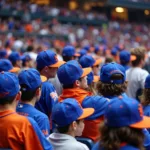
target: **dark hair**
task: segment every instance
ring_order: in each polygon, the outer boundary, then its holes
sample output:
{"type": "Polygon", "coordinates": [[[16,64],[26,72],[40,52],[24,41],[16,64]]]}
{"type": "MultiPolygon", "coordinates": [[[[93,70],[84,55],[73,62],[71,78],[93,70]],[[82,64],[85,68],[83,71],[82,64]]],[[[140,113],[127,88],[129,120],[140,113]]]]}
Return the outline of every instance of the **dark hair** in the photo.
{"type": "Polygon", "coordinates": [[[143,61],[145,59],[145,55],[146,49],[143,47],[137,47],[139,48],[135,48],[131,49],[131,55],[135,55],[136,56],[136,60],[132,61],[131,62],[132,66],[135,67],[139,65],[142,59],[143,61]]]}
{"type": "Polygon", "coordinates": [[[114,61],[112,57],[106,57],[105,59],[105,63],[110,63],[114,61]]]}
{"type": "MultiPolygon", "coordinates": [[[[121,84],[106,83],[104,83],[100,81],[97,83],[97,91],[100,95],[107,96],[118,96],[125,92],[127,88],[127,83],[125,82],[121,84]]],[[[123,77],[121,74],[114,74],[111,79],[115,80],[116,79],[120,80],[124,78],[123,77]]]]}
{"type": "Polygon", "coordinates": [[[23,101],[30,101],[35,97],[36,91],[39,87],[40,89],[40,86],[34,90],[24,90],[28,87],[27,86],[26,84],[22,84],[21,86],[20,84],[21,88],[20,91],[22,92],[21,99],[23,101]]]}
{"type": "MultiPolygon", "coordinates": [[[[63,134],[64,132],[64,134],[68,132],[69,130],[69,128],[71,124],[68,125],[63,127],[57,127],[58,132],[63,134]]],[[[80,120],[76,120],[77,124],[79,124],[80,120]]]]}
{"type": "Polygon", "coordinates": [[[129,62],[122,60],[120,60],[120,64],[123,65],[128,65],[129,63],[129,62]]]}
{"type": "Polygon", "coordinates": [[[32,47],[34,46],[28,46],[27,48],[27,52],[32,52],[34,48],[32,47]]]}
{"type": "Polygon", "coordinates": [[[101,135],[100,140],[100,147],[103,148],[105,149],[103,150],[119,150],[120,148],[121,143],[126,143],[140,149],[140,150],[144,150],[143,145],[144,137],[144,133],[143,135],[142,129],[138,129],[129,127],[119,127],[121,128],[109,127],[107,126],[103,123],[102,125],[101,123],[100,130],[101,135]]]}
{"type": "Polygon", "coordinates": [[[0,105],[2,105],[11,104],[14,100],[16,96],[17,95],[5,98],[0,98],[0,105]]]}
{"type": "Polygon", "coordinates": [[[67,62],[73,59],[75,56],[63,56],[63,60],[66,62],[67,62]]]}
{"type": "Polygon", "coordinates": [[[140,98],[142,105],[145,105],[143,106],[150,104],[150,89],[148,88],[144,89],[143,88],[142,96],[140,98]]]}

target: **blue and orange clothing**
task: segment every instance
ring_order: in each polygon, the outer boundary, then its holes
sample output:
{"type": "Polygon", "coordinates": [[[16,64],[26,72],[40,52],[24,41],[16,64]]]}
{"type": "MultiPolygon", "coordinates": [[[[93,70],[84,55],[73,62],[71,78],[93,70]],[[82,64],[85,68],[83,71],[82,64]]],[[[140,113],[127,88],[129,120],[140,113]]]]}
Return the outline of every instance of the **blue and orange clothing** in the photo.
{"type": "Polygon", "coordinates": [[[19,103],[17,107],[17,113],[21,115],[30,117],[34,119],[37,123],[39,127],[45,136],[48,137],[50,134],[50,123],[48,117],[43,113],[39,111],[31,105],[29,104],[19,103]]]}
{"type": "Polygon", "coordinates": [[[52,150],[52,146],[51,145],[42,133],[39,128],[37,124],[33,119],[29,117],[25,117],[18,114],[15,111],[11,110],[5,110],[7,111],[0,112],[0,148],[10,148],[14,150],[52,150]]]}
{"type": "Polygon", "coordinates": [[[83,108],[87,108],[90,107],[95,109],[95,110],[94,114],[87,118],[86,117],[85,123],[85,127],[82,136],[85,137],[92,139],[94,142],[98,139],[100,135],[99,134],[99,130],[98,130],[100,122],[104,121],[103,120],[103,117],[105,108],[108,103],[107,99],[101,96],[93,96],[92,93],[87,91],[80,88],[75,88],[71,89],[64,89],[62,94],[59,98],[59,102],[60,102],[67,98],[74,98],[81,104],[83,108]],[[88,127],[90,126],[91,128],[88,127]]]}
{"type": "Polygon", "coordinates": [[[45,81],[47,82],[43,82],[42,85],[41,95],[40,100],[36,103],[35,107],[40,111],[47,115],[50,120],[51,117],[51,112],[54,105],[58,100],[58,96],[56,92],[55,88],[52,83],[49,82],[51,81],[45,81]]]}

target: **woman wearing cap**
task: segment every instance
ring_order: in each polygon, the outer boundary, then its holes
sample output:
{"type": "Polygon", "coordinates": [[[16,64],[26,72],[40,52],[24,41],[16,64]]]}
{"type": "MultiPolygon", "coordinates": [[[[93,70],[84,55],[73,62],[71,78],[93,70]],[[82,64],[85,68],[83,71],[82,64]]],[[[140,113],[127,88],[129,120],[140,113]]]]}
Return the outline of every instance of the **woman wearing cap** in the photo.
{"type": "Polygon", "coordinates": [[[78,103],[76,99],[70,98],[68,98],[63,101],[64,102],[57,103],[54,107],[52,111],[52,119],[53,121],[56,125],[57,132],[56,133],[52,133],[49,137],[49,139],[54,148],[54,150],[88,150],[87,146],[79,142],[75,139],[75,136],[81,136],[84,128],[84,119],[93,114],[95,109],[91,108],[82,109],[81,105],[78,103]]]}
{"type": "MultiPolygon", "coordinates": [[[[117,97],[110,101],[110,102],[106,108],[105,113],[104,123],[101,125],[100,130],[101,135],[100,142],[95,145],[92,150],[144,150],[143,144],[144,140],[144,136],[143,131],[142,129],[150,127],[150,117],[143,116],[143,111],[142,106],[137,100],[126,97],[117,97]]],[[[147,150],[150,148],[146,147],[147,150]]]]}

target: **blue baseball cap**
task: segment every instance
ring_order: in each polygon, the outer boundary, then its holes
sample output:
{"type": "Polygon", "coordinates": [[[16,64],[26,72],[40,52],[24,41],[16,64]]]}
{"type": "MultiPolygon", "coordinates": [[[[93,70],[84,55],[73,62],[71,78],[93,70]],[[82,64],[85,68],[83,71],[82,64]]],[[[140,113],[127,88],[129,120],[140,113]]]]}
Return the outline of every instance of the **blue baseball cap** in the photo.
{"type": "Polygon", "coordinates": [[[0,59],[6,58],[7,54],[7,51],[5,50],[0,50],[0,59]]]}
{"type": "Polygon", "coordinates": [[[110,127],[120,127],[129,126],[135,128],[150,128],[150,117],[143,116],[143,110],[142,106],[137,100],[130,98],[126,96],[124,97],[120,96],[112,99],[106,107],[104,115],[104,120],[106,125],[110,127]]]}
{"type": "Polygon", "coordinates": [[[81,49],[79,52],[80,56],[80,58],[88,53],[87,52],[85,49],[81,49]]]}
{"type": "Polygon", "coordinates": [[[21,69],[17,67],[13,67],[12,63],[7,59],[0,59],[0,72],[5,71],[13,72],[13,73],[21,71],[19,70],[21,69]]]}
{"type": "Polygon", "coordinates": [[[33,59],[29,56],[31,55],[26,54],[24,55],[22,55],[21,58],[22,62],[24,63],[31,60],[33,59]]]}
{"type": "Polygon", "coordinates": [[[62,61],[58,61],[58,59],[56,53],[51,50],[45,50],[47,51],[43,51],[39,53],[36,60],[37,64],[37,68],[40,69],[44,68],[46,66],[55,67],[59,67],[66,62],[62,61]]]}
{"type": "Polygon", "coordinates": [[[98,82],[100,78],[99,76],[94,76],[93,72],[91,72],[87,75],[87,79],[88,85],[92,83],[93,82],[98,82]]]}
{"type": "Polygon", "coordinates": [[[90,45],[87,45],[82,48],[85,49],[87,51],[91,50],[90,49],[90,45]]]}
{"type": "Polygon", "coordinates": [[[63,127],[69,125],[74,121],[86,118],[94,113],[94,109],[92,108],[87,108],[83,109],[79,103],[78,103],[76,99],[70,98],[68,98],[62,101],[63,102],[58,103],[53,107],[52,112],[52,119],[57,126],[58,127],[63,127]]]}
{"type": "Polygon", "coordinates": [[[130,62],[130,59],[132,61],[136,60],[136,56],[130,54],[132,53],[128,52],[130,51],[124,50],[120,52],[119,57],[121,62],[126,63],[130,62]]]}
{"type": "Polygon", "coordinates": [[[146,78],[145,83],[145,88],[150,88],[150,76],[149,74],[146,78]]]}
{"type": "Polygon", "coordinates": [[[72,61],[69,61],[60,67],[57,72],[58,78],[61,83],[65,85],[73,84],[75,81],[82,77],[86,76],[92,71],[91,68],[86,68],[82,69],[81,65],[75,60],[70,60],[72,61]]]}
{"type": "Polygon", "coordinates": [[[75,52],[75,48],[72,46],[66,46],[63,48],[62,55],[62,56],[66,56],[70,57],[74,56],[79,57],[80,55],[80,54],[75,52]]]}
{"type": "Polygon", "coordinates": [[[19,84],[21,85],[23,84],[27,85],[27,88],[23,90],[34,90],[39,87],[42,83],[43,82],[47,80],[47,78],[43,76],[40,76],[40,74],[36,69],[32,68],[29,68],[31,69],[24,70],[20,72],[18,76],[19,80],[19,84]]]}
{"type": "Polygon", "coordinates": [[[6,72],[0,72],[0,99],[2,98],[6,98],[14,96],[18,93],[20,89],[19,82],[17,77],[14,73],[6,72]]]}
{"type": "Polygon", "coordinates": [[[83,68],[91,67],[99,65],[101,63],[101,59],[99,59],[95,60],[91,55],[84,55],[84,56],[80,58],[79,62],[83,68]]]}
{"type": "Polygon", "coordinates": [[[124,83],[125,79],[126,75],[125,77],[125,72],[122,72],[118,64],[113,62],[112,63],[108,63],[103,65],[100,72],[100,78],[101,82],[106,83],[120,84],[124,83]],[[114,79],[116,80],[111,79],[112,75],[113,75],[116,74],[120,74],[124,77],[122,78],[124,79],[120,80],[114,79]]]}
{"type": "Polygon", "coordinates": [[[116,56],[118,51],[118,49],[114,48],[111,50],[111,54],[114,56],[116,56]]]}
{"type": "Polygon", "coordinates": [[[21,57],[18,52],[13,52],[9,55],[8,59],[13,63],[17,62],[15,61],[21,60],[21,57]]]}

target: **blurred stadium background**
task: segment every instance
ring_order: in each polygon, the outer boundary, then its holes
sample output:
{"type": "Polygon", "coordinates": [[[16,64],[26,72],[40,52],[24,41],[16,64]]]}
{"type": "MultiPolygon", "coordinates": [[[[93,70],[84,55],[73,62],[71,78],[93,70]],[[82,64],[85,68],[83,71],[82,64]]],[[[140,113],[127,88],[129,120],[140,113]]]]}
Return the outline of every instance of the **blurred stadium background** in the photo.
{"type": "Polygon", "coordinates": [[[63,46],[69,43],[79,48],[89,44],[92,46],[98,44],[104,48],[106,46],[110,49],[115,45],[124,46],[126,49],[140,45],[145,46],[149,51],[150,47],[150,0],[0,0],[0,49],[6,49],[10,48],[24,52],[28,46],[28,45],[32,45],[36,52],[40,51],[41,49],[54,48],[59,53],[63,46]]]}

